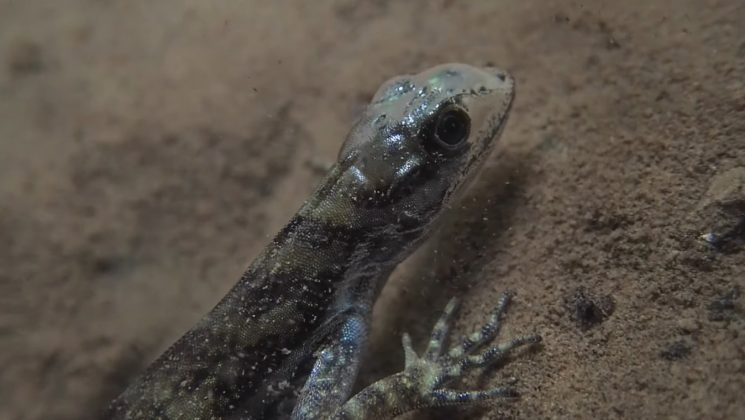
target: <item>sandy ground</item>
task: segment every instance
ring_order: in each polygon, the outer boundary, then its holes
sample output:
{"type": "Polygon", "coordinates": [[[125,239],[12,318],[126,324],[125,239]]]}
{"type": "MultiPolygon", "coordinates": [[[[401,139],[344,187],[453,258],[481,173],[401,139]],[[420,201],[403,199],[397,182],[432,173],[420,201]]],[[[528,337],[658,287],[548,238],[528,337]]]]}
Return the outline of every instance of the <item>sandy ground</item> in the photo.
{"type": "Polygon", "coordinates": [[[511,121],[476,185],[435,236],[397,270],[377,305],[372,350],[361,379],[366,382],[401,368],[400,332],[410,330],[419,346],[447,300],[457,294],[465,303],[457,324],[459,332],[477,326],[505,288],[518,292],[504,336],[536,331],[544,336],[544,346],[460,383],[463,388],[484,388],[517,376],[521,399],[483,407],[421,411],[408,418],[588,418],[745,419],[745,24],[745,3],[737,0],[679,1],[395,1],[244,2],[186,1],[0,0],[0,375],[0,419],[92,419],[151,360],[217,302],[274,233],[286,222],[322,176],[318,166],[333,159],[356,115],[384,79],[444,62],[493,63],[512,71],[520,86],[511,121]]]}

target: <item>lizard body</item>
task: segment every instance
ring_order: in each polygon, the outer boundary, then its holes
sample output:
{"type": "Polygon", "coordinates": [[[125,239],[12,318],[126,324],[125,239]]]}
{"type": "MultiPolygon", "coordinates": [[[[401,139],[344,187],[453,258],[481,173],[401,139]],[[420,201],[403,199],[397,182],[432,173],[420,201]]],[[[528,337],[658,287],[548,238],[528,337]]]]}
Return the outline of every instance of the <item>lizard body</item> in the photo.
{"type": "MultiPolygon", "coordinates": [[[[417,74],[393,78],[379,89],[343,144],[337,161],[313,194],[212,311],[165,352],[111,404],[106,416],[116,419],[257,419],[278,417],[299,392],[292,415],[295,419],[338,418],[361,418],[390,416],[419,406],[461,402],[510,394],[506,391],[489,394],[435,395],[432,391],[459,374],[452,363],[463,368],[469,364],[460,360],[494,334],[501,310],[485,326],[481,338],[452,349],[445,358],[438,359],[447,326],[447,316],[435,329],[429,349],[421,360],[406,343],[407,370],[383,380],[350,399],[369,329],[373,305],[390,272],[417,247],[445,208],[483,161],[505,125],[514,93],[514,82],[506,72],[492,68],[481,69],[461,64],[445,64],[417,74]]],[[[509,343],[501,352],[538,339],[529,336],[509,343]]]]}

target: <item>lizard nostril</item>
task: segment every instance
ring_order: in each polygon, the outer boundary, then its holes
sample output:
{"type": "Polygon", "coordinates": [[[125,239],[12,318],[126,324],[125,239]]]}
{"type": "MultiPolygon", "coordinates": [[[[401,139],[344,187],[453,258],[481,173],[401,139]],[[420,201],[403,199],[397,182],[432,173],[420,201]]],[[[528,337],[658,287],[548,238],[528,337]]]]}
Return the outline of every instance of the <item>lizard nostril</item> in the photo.
{"type": "Polygon", "coordinates": [[[491,65],[491,63],[489,63],[484,69],[486,72],[494,76],[500,80],[501,82],[505,82],[507,78],[507,75],[505,71],[495,66],[491,65]]]}

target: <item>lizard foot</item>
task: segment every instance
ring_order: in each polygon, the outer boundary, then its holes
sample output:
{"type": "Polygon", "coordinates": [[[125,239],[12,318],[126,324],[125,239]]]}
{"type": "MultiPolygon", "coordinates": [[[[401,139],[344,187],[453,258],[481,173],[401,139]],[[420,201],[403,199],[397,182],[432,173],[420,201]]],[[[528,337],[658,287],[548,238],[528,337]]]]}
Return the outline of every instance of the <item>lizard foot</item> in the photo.
{"type": "Polygon", "coordinates": [[[537,335],[521,336],[487,348],[478,354],[477,351],[491,342],[499,334],[500,322],[506,311],[513,294],[508,292],[501,296],[496,307],[485,324],[477,331],[463,338],[460,343],[446,351],[444,347],[457,305],[457,299],[451,299],[432,331],[428,345],[421,357],[413,348],[410,336],[404,332],[402,339],[405,356],[405,367],[403,371],[378,381],[362,391],[345,404],[343,412],[353,419],[363,411],[373,411],[381,415],[396,415],[418,408],[448,405],[463,404],[500,398],[517,398],[517,391],[511,386],[514,379],[509,384],[485,390],[462,391],[443,387],[449,382],[463,375],[472,368],[487,366],[504,359],[516,348],[541,342],[541,337],[537,335]]]}
{"type": "Polygon", "coordinates": [[[519,347],[538,343],[542,338],[538,335],[521,336],[493,346],[478,354],[473,353],[489,343],[499,334],[500,323],[514,294],[506,291],[500,298],[496,307],[485,324],[477,331],[463,338],[460,344],[453,347],[443,355],[443,347],[452,321],[452,317],[457,308],[457,299],[451,299],[432,331],[429,343],[422,357],[419,357],[413,349],[410,336],[405,333],[402,338],[406,360],[404,375],[408,371],[412,377],[417,379],[421,403],[426,406],[460,404],[491,399],[499,397],[517,397],[517,391],[511,386],[501,386],[486,390],[460,391],[441,387],[446,383],[461,376],[470,369],[477,367],[484,367],[502,360],[513,350],[519,347]]]}

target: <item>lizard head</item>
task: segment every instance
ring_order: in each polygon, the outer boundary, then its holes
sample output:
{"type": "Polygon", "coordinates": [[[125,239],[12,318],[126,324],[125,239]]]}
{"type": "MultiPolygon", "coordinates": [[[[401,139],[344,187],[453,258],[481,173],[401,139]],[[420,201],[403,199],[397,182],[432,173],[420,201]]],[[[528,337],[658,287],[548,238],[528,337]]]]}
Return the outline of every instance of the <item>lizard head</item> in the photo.
{"type": "Polygon", "coordinates": [[[355,194],[354,201],[364,209],[391,209],[400,217],[414,219],[416,225],[427,224],[472,177],[495,143],[506,121],[514,95],[514,81],[510,75],[496,68],[478,68],[462,64],[443,64],[414,75],[399,76],[388,81],[381,86],[351,131],[340,151],[337,164],[338,181],[355,194]]]}

